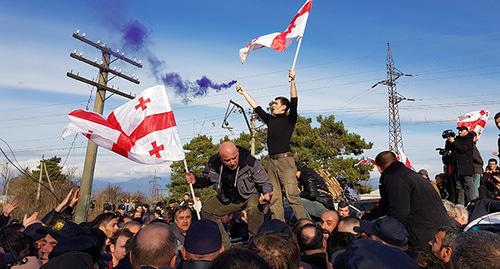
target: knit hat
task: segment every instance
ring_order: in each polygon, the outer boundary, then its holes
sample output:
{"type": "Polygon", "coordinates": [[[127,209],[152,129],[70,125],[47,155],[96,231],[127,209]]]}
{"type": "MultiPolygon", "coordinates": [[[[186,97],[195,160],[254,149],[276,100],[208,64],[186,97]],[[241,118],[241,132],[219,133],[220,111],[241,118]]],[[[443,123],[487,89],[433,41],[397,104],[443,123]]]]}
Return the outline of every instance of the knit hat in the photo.
{"type": "Polygon", "coordinates": [[[202,255],[212,253],[220,249],[222,245],[222,240],[218,225],[214,222],[209,220],[199,220],[191,224],[186,234],[184,241],[184,247],[187,252],[194,254],[202,255]]]}

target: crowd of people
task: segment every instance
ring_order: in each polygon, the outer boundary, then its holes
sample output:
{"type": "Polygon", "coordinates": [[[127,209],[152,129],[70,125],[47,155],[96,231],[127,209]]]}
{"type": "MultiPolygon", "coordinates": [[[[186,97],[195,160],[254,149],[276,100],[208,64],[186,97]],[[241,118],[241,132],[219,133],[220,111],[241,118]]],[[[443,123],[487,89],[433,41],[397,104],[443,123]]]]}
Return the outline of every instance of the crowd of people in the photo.
{"type": "MultiPolygon", "coordinates": [[[[36,212],[20,221],[9,220],[17,205],[14,201],[5,203],[0,218],[1,268],[121,268],[232,269],[253,268],[271,269],[418,268],[439,269],[500,268],[500,238],[498,226],[485,229],[463,229],[475,219],[500,211],[500,173],[495,159],[489,160],[485,173],[474,167],[474,138],[467,129],[461,128],[458,137],[446,136],[446,155],[442,155],[448,170],[446,175],[439,175],[433,186],[426,171],[415,172],[399,162],[396,155],[389,151],[380,152],[375,159],[375,165],[380,173],[380,200],[377,207],[361,216],[351,211],[351,205],[344,201],[336,204],[323,179],[314,170],[296,165],[290,146],[290,141],[297,118],[297,93],[294,71],[289,72],[291,99],[276,97],[271,108],[271,114],[265,112],[242,86],[236,88],[267,125],[269,160],[266,168],[249,151],[230,142],[221,143],[217,154],[211,157],[202,174],[186,173],[185,180],[196,188],[213,186],[218,193],[201,204],[187,193],[181,201],[171,200],[167,203],[146,204],[124,201],[115,207],[108,204],[94,220],[77,224],[72,221],[72,213],[79,200],[79,189],[72,189],[58,206],[40,219],[36,212]],[[288,219],[284,211],[288,204],[294,216],[288,219]]],[[[495,116],[495,122],[500,130],[500,113],[495,116]]]]}

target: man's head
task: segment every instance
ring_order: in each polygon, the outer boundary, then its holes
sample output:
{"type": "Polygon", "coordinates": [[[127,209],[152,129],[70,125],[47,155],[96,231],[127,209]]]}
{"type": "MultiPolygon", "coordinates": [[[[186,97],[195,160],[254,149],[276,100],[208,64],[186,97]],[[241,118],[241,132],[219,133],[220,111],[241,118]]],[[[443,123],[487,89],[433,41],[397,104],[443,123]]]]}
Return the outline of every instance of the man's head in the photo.
{"type": "Polygon", "coordinates": [[[376,156],[375,161],[377,168],[380,171],[378,172],[382,172],[394,162],[398,161],[396,156],[393,152],[389,151],[384,151],[382,152],[381,152],[376,156]]]}
{"type": "Polygon", "coordinates": [[[182,255],[185,260],[195,260],[212,261],[218,255],[224,251],[221,235],[217,224],[209,220],[203,220],[197,221],[193,223],[187,232],[182,250],[182,255]]]}
{"type": "Polygon", "coordinates": [[[361,221],[359,227],[354,227],[354,231],[358,233],[363,233],[367,235],[370,239],[378,241],[386,245],[394,246],[403,250],[406,250],[408,246],[409,235],[404,225],[396,219],[392,217],[387,216],[373,221],[361,221]]]}
{"type": "Polygon", "coordinates": [[[488,160],[488,165],[487,169],[490,170],[496,170],[497,168],[497,164],[498,164],[496,159],[495,159],[492,158],[488,160]]]}
{"type": "Polygon", "coordinates": [[[290,102],[287,98],[283,97],[276,97],[272,103],[271,107],[271,111],[273,115],[279,115],[287,113],[287,112],[289,108],[290,102]]]}
{"type": "Polygon", "coordinates": [[[358,233],[354,231],[354,227],[359,227],[360,225],[361,220],[360,219],[356,217],[348,216],[349,217],[342,218],[339,223],[337,228],[338,232],[350,233],[351,234],[357,235],[358,233]]]}
{"type": "Polygon", "coordinates": [[[239,162],[239,153],[238,149],[234,143],[229,141],[228,141],[221,143],[219,147],[219,155],[221,162],[222,160],[223,165],[232,170],[233,170],[237,169],[239,162]]]}
{"type": "Polygon", "coordinates": [[[142,226],[141,225],[141,224],[135,221],[128,221],[130,222],[125,223],[123,227],[123,229],[127,229],[128,230],[135,235],[136,234],[138,233],[142,226]]]}
{"type": "Polygon", "coordinates": [[[500,257],[500,235],[486,231],[470,231],[460,234],[452,244],[453,249],[452,260],[453,269],[471,269],[494,268],[498,268],[500,257]]]}
{"type": "Polygon", "coordinates": [[[457,127],[458,133],[458,134],[460,137],[464,137],[468,135],[469,133],[469,131],[467,127],[465,126],[459,126],[461,127],[457,127]]]}
{"type": "Polygon", "coordinates": [[[464,226],[468,224],[468,210],[463,205],[459,204],[458,204],[454,206],[454,210],[456,215],[454,218],[454,220],[458,222],[460,225],[464,226]]]}
{"type": "Polygon", "coordinates": [[[38,252],[38,256],[42,264],[46,264],[48,261],[50,252],[51,252],[58,242],[57,240],[53,238],[50,234],[48,234],[43,238],[43,242],[41,247],[38,252]]]}
{"type": "Polygon", "coordinates": [[[340,201],[338,205],[338,212],[341,218],[348,217],[350,213],[350,211],[349,204],[343,201],[340,201]]]}
{"type": "Polygon", "coordinates": [[[175,215],[174,220],[175,224],[181,233],[185,234],[188,230],[191,224],[192,218],[191,210],[186,206],[181,206],[175,213],[175,215]]]}
{"type": "Polygon", "coordinates": [[[294,269],[299,268],[300,260],[300,252],[298,246],[289,238],[278,233],[262,233],[264,234],[259,234],[252,238],[249,244],[249,248],[262,258],[269,264],[271,268],[294,269]]]}
{"type": "Polygon", "coordinates": [[[297,234],[297,239],[299,246],[300,250],[306,254],[311,251],[326,250],[326,242],[323,237],[321,228],[320,228],[313,224],[307,224],[300,229],[297,234]]]}
{"type": "Polygon", "coordinates": [[[495,122],[496,125],[499,130],[500,130],[500,112],[498,112],[495,116],[494,118],[495,122]]]}
{"type": "Polygon", "coordinates": [[[138,269],[141,265],[146,265],[154,267],[169,267],[167,266],[175,267],[175,257],[177,248],[177,244],[175,236],[172,232],[167,224],[159,223],[153,223],[143,228],[136,236],[131,252],[131,262],[134,269],[138,269]]]}
{"type": "MultiPolygon", "coordinates": [[[[126,245],[127,241],[135,235],[127,229],[122,229],[117,231],[116,231],[110,239],[110,251],[111,255],[113,258],[114,262],[121,260],[127,256],[126,245]]],[[[113,266],[117,264],[113,263],[113,266]]]]}
{"type": "Polygon", "coordinates": [[[438,230],[434,237],[429,243],[431,245],[431,249],[434,255],[438,258],[445,263],[449,263],[451,259],[453,251],[452,245],[459,235],[462,232],[452,227],[443,227],[438,230]]]}
{"type": "Polygon", "coordinates": [[[422,169],[417,172],[425,179],[430,180],[429,174],[427,170],[426,169],[422,169]]]}
{"type": "MultiPolygon", "coordinates": [[[[264,259],[249,249],[236,247],[224,252],[217,257],[210,265],[209,269],[243,269],[241,268],[250,269],[267,269],[276,268],[270,266],[264,259]]],[[[279,268],[288,269],[283,267],[279,268]]]]}
{"type": "Polygon", "coordinates": [[[321,228],[323,229],[323,233],[331,234],[332,232],[337,226],[339,222],[340,217],[337,211],[329,210],[321,215],[321,228]]]}

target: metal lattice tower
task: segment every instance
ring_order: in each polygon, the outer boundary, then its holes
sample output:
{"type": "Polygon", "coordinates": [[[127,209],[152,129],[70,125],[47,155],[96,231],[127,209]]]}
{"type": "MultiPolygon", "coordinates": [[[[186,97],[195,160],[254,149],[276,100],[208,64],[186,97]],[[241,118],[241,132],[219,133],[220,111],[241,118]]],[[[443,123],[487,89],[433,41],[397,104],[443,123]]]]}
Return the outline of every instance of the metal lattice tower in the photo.
{"type": "Polygon", "coordinates": [[[403,76],[413,76],[410,74],[405,74],[398,70],[395,66],[390,45],[391,44],[387,43],[387,61],[386,65],[387,73],[387,79],[379,82],[372,86],[372,88],[380,84],[387,85],[388,87],[388,94],[389,102],[388,107],[389,111],[388,115],[389,119],[389,150],[397,153],[399,148],[404,151],[402,134],[400,121],[398,104],[403,100],[410,101],[415,101],[415,99],[410,99],[403,96],[397,92],[396,85],[396,80],[403,76]]]}

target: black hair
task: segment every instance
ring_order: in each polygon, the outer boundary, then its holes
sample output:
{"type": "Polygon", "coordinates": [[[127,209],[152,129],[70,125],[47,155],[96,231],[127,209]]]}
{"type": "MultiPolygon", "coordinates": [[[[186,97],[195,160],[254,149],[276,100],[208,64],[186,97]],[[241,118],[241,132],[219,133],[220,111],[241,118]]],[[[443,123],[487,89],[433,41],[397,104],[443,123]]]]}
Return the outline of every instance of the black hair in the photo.
{"type": "Polygon", "coordinates": [[[344,201],[340,201],[338,204],[338,208],[337,206],[338,209],[342,208],[349,207],[349,204],[348,203],[344,201]]]}
{"type": "Polygon", "coordinates": [[[271,269],[270,265],[261,257],[252,251],[248,249],[242,248],[232,248],[225,251],[215,258],[210,265],[209,269],[239,269],[243,268],[250,269],[271,269]]]}
{"type": "Polygon", "coordinates": [[[323,246],[323,238],[322,229],[317,226],[318,225],[312,224],[306,224],[300,228],[298,233],[297,236],[297,240],[301,251],[321,249],[323,246]],[[315,229],[314,230],[314,234],[312,237],[304,235],[304,231],[305,229],[309,229],[311,228],[315,229]]]}
{"type": "Polygon", "coordinates": [[[85,224],[83,225],[85,226],[93,228],[98,228],[102,225],[104,224],[104,225],[113,219],[118,218],[119,218],[119,216],[111,212],[107,212],[99,215],[93,220],[92,221],[85,224]]]}
{"type": "Polygon", "coordinates": [[[276,101],[280,101],[281,104],[286,106],[285,111],[285,113],[288,112],[290,106],[290,102],[286,97],[280,96],[275,98],[276,101]]]}

